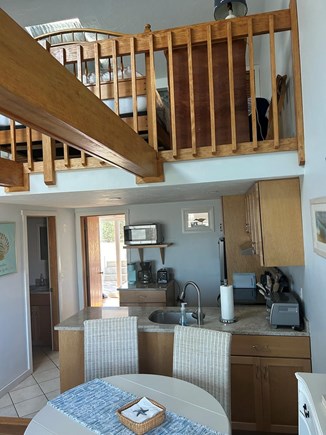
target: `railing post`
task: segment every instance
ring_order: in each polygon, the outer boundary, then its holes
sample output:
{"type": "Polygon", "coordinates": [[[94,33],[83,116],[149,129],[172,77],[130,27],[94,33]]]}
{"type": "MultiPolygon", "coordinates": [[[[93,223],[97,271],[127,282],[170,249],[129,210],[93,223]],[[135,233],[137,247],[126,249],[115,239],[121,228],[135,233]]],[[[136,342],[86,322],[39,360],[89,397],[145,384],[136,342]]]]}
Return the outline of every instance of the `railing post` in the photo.
{"type": "Polygon", "coordinates": [[[290,0],[291,25],[292,29],[291,33],[292,41],[292,49],[293,69],[294,91],[294,100],[296,126],[296,130],[298,150],[298,155],[299,165],[304,165],[305,163],[304,131],[303,112],[302,86],[301,75],[300,51],[299,38],[298,22],[297,7],[296,0],[290,0]]]}

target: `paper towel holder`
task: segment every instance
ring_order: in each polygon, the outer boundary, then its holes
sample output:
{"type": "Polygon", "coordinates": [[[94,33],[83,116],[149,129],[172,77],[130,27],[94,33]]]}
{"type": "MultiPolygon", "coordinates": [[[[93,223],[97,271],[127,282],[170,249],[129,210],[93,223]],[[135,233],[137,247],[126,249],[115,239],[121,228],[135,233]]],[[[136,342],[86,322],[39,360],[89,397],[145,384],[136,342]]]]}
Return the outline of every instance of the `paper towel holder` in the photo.
{"type": "MultiPolygon", "coordinates": [[[[222,308],[221,311],[221,315],[220,319],[219,319],[221,323],[225,324],[229,324],[234,323],[238,320],[237,319],[235,316],[231,319],[226,319],[222,318],[222,308]]],[[[227,280],[228,279],[224,278],[223,283],[224,286],[227,286],[228,284],[227,280]]]]}

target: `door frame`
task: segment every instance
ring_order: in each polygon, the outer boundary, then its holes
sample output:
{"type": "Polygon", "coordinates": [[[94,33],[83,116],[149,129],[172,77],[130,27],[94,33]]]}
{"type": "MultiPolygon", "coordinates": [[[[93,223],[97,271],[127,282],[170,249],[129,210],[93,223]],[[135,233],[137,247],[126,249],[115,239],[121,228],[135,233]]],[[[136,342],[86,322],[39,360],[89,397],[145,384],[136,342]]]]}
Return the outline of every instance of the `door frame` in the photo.
{"type": "Polygon", "coordinates": [[[129,210],[109,210],[106,208],[99,210],[89,210],[89,212],[84,210],[81,212],[76,211],[75,215],[76,233],[77,261],[77,275],[79,292],[80,310],[81,310],[87,307],[88,298],[87,293],[87,272],[86,274],[87,266],[87,262],[85,250],[86,243],[85,236],[85,222],[88,217],[97,217],[99,218],[107,216],[112,216],[123,215],[125,219],[126,226],[129,222],[129,210]]]}
{"type": "MultiPolygon", "coordinates": [[[[32,347],[31,324],[30,304],[29,281],[29,270],[28,247],[28,230],[27,221],[29,217],[42,217],[46,218],[53,217],[55,218],[55,233],[57,236],[57,212],[49,210],[22,210],[21,215],[22,215],[23,247],[23,251],[24,255],[23,259],[24,267],[24,282],[26,306],[26,321],[28,357],[29,367],[33,368],[32,347]]],[[[59,313],[59,296],[58,273],[58,268],[56,272],[52,271],[50,273],[55,273],[58,289],[58,298],[51,298],[51,303],[55,302],[56,306],[54,309],[59,313]]],[[[53,349],[58,350],[58,341],[55,337],[54,330],[52,330],[52,343],[53,349]]],[[[57,250],[55,260],[56,265],[58,265],[58,247],[56,242],[57,250]]],[[[50,270],[50,263],[49,268],[50,270]]],[[[52,311],[51,316],[52,318],[52,311]]]]}

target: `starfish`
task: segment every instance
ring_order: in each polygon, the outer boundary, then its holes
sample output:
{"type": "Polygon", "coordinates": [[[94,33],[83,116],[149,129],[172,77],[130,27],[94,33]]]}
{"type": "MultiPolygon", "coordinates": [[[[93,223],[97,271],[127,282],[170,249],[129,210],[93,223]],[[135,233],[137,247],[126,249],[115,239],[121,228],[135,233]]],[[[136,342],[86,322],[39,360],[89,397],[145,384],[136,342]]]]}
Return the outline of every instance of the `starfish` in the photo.
{"type": "Polygon", "coordinates": [[[147,414],[145,413],[149,411],[147,408],[147,410],[140,407],[139,410],[134,410],[133,412],[137,413],[137,418],[140,414],[145,415],[147,414]]]}

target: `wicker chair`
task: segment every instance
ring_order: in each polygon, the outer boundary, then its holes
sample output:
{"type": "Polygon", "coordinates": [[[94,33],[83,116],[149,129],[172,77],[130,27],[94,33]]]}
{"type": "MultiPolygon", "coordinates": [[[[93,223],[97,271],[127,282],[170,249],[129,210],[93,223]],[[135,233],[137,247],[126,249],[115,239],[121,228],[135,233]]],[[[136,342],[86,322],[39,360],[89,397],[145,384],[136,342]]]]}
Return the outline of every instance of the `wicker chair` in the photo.
{"type": "Polygon", "coordinates": [[[118,318],[88,320],[84,322],[84,353],[85,381],[115,375],[133,373],[138,373],[139,369],[138,358],[138,334],[137,317],[124,317],[118,318]]]}
{"type": "Polygon", "coordinates": [[[174,332],[173,363],[173,377],[181,379],[192,383],[204,389],[217,399],[231,422],[231,360],[230,356],[231,350],[231,334],[226,332],[221,332],[198,328],[190,327],[176,326],[174,332]]]}

